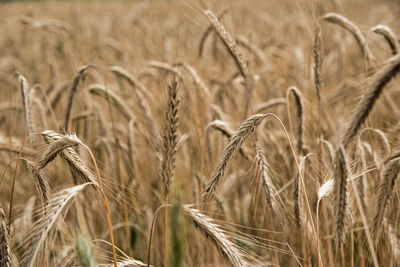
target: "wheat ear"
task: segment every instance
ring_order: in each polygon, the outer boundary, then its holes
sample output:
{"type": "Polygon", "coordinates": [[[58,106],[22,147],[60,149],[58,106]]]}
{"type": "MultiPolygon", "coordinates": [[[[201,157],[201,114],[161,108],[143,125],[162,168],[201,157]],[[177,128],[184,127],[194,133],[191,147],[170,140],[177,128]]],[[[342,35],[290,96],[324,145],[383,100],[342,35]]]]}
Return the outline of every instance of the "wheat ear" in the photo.
{"type": "Polygon", "coordinates": [[[364,36],[358,26],[354,23],[345,17],[339,14],[335,13],[327,13],[329,14],[325,14],[322,18],[326,21],[336,24],[342,27],[347,30],[353,35],[357,42],[363,55],[364,55],[368,63],[369,62],[374,58],[372,53],[369,48],[366,40],[364,36]]]}
{"type": "Polygon", "coordinates": [[[383,91],[385,87],[400,70],[400,55],[396,55],[389,59],[385,65],[377,73],[373,75],[372,80],[368,87],[355,112],[354,116],[346,130],[343,140],[341,143],[345,146],[347,146],[355,135],[356,135],[362,125],[370,113],[383,91]]]}
{"type": "Polygon", "coordinates": [[[26,160],[26,166],[28,170],[32,175],[34,179],[34,183],[43,204],[43,207],[47,207],[46,206],[49,200],[50,191],[50,187],[48,181],[45,176],[45,174],[42,169],[37,168],[37,163],[26,160]]]}
{"type": "MultiPolygon", "coordinates": [[[[68,147],[59,152],[60,156],[64,160],[71,170],[74,176],[81,178],[84,182],[88,182],[97,185],[97,180],[95,176],[92,171],[88,168],[86,164],[79,156],[72,147],[68,147]]],[[[63,138],[63,136],[53,131],[48,130],[41,133],[45,141],[50,144],[54,142],[63,138]]]]}
{"type": "Polygon", "coordinates": [[[218,36],[233,58],[238,69],[245,81],[246,82],[247,82],[248,76],[248,69],[246,64],[242,57],[241,53],[240,53],[234,40],[232,37],[218,19],[210,10],[209,10],[204,11],[204,12],[209,20],[210,22],[213,26],[218,36]]]}
{"type": "Polygon", "coordinates": [[[214,223],[213,219],[207,216],[198,210],[191,207],[187,205],[183,205],[183,210],[189,220],[206,238],[212,242],[224,258],[228,260],[232,265],[232,266],[239,267],[251,266],[251,264],[247,261],[246,256],[234,242],[233,242],[231,237],[222,230],[220,226],[214,223]]]}
{"type": "Polygon", "coordinates": [[[85,79],[86,73],[88,69],[91,65],[87,65],[79,68],[73,80],[72,86],[71,86],[69,98],[67,104],[66,111],[64,119],[63,128],[66,133],[69,129],[69,126],[70,118],[72,110],[72,107],[75,95],[76,95],[78,87],[81,81],[85,79]]]}
{"type": "Polygon", "coordinates": [[[45,215],[37,221],[30,232],[25,241],[22,245],[25,250],[22,256],[21,265],[24,266],[34,266],[35,260],[40,249],[44,243],[48,234],[51,230],[57,220],[63,213],[67,211],[70,203],[88,184],[88,183],[76,186],[65,189],[59,192],[50,199],[47,205],[46,209],[47,211],[45,215]]]}
{"type": "Polygon", "coordinates": [[[152,98],[152,96],[151,92],[147,89],[143,83],[129,72],[126,70],[118,66],[112,66],[110,69],[114,74],[125,79],[133,89],[137,88],[144,94],[148,97],[152,98]]]}
{"type": "MultiPolygon", "coordinates": [[[[211,25],[209,25],[202,36],[202,37],[200,40],[198,54],[199,57],[201,57],[203,53],[204,49],[205,42],[207,38],[214,29],[214,27],[211,23],[211,25]]],[[[217,17],[220,21],[221,20],[223,16],[227,13],[228,10],[227,9],[223,9],[218,15],[217,13],[217,17]]]]}
{"type": "Polygon", "coordinates": [[[370,32],[373,32],[379,34],[383,36],[390,47],[393,55],[395,55],[399,53],[400,51],[400,47],[399,42],[396,36],[393,32],[388,26],[384,25],[377,25],[370,29],[370,32]]]}
{"type": "Polygon", "coordinates": [[[175,66],[181,67],[188,73],[189,73],[198,88],[201,89],[206,96],[207,97],[211,97],[211,94],[209,89],[198,74],[195,68],[186,63],[179,63],[175,66]]]}
{"type": "Polygon", "coordinates": [[[275,191],[271,180],[268,174],[268,167],[267,162],[264,155],[258,142],[255,142],[256,158],[257,165],[260,176],[262,180],[262,185],[263,185],[266,202],[270,207],[272,210],[276,210],[276,205],[273,193],[275,191]]]}
{"type": "Polygon", "coordinates": [[[35,125],[33,120],[32,107],[32,102],[31,104],[32,98],[31,93],[29,89],[29,85],[26,78],[20,74],[19,75],[18,80],[20,89],[21,91],[22,98],[23,108],[25,114],[25,118],[27,127],[27,135],[29,135],[35,132],[35,125]]]}
{"type": "Polygon", "coordinates": [[[14,259],[11,253],[9,245],[10,244],[5,214],[0,204],[0,266],[5,267],[10,267],[15,266],[14,263],[15,265],[14,259]]]}
{"type": "Polygon", "coordinates": [[[344,240],[344,225],[346,213],[346,204],[348,169],[344,145],[340,145],[339,149],[337,149],[335,159],[334,175],[335,185],[335,210],[336,214],[335,235],[337,239],[338,244],[342,244],[344,240]]]}
{"type": "Polygon", "coordinates": [[[250,134],[254,132],[256,128],[268,114],[257,114],[250,117],[242,124],[237,132],[229,139],[229,143],[225,148],[223,153],[215,169],[212,174],[206,187],[204,190],[202,198],[203,203],[207,202],[207,201],[217,189],[224,175],[227,166],[231,160],[234,154],[240,147],[243,142],[250,134]]]}
{"type": "MultiPolygon", "coordinates": [[[[178,140],[178,127],[179,123],[178,110],[178,106],[180,101],[177,94],[178,90],[178,85],[177,78],[176,76],[171,85],[168,86],[168,98],[166,114],[166,124],[164,132],[163,141],[163,146],[162,155],[163,153],[161,168],[161,178],[164,184],[165,204],[168,205],[169,194],[170,188],[171,183],[174,177],[175,161],[175,155],[177,150],[178,140]]],[[[165,211],[164,224],[165,233],[164,240],[164,266],[168,267],[168,214],[167,210],[165,211]]]]}
{"type": "Polygon", "coordinates": [[[382,222],[384,218],[387,207],[389,203],[389,200],[392,195],[395,183],[399,173],[400,169],[400,157],[392,159],[385,164],[383,171],[381,180],[379,184],[377,198],[375,203],[375,207],[372,219],[372,227],[371,225],[373,236],[377,242],[380,238],[380,232],[382,228],[382,222]]]}
{"type": "Polygon", "coordinates": [[[168,99],[166,115],[166,126],[164,131],[163,142],[163,154],[162,163],[161,176],[164,186],[165,194],[168,195],[171,182],[172,177],[173,179],[175,164],[175,155],[177,150],[178,134],[179,117],[178,116],[178,106],[180,101],[177,96],[178,86],[177,81],[173,81],[171,85],[168,88],[168,99]]]}
{"type": "MultiPolygon", "coordinates": [[[[220,120],[215,120],[211,122],[206,126],[206,131],[211,128],[220,131],[226,138],[230,139],[232,135],[233,136],[235,132],[229,127],[228,123],[225,122],[220,120]]],[[[248,153],[241,147],[240,146],[239,151],[240,155],[246,159],[249,159],[248,153]]]]}
{"type": "Polygon", "coordinates": [[[297,119],[297,150],[299,154],[303,154],[303,129],[304,113],[303,115],[304,106],[301,92],[295,87],[289,87],[287,91],[287,103],[289,103],[289,94],[292,92],[295,98],[297,119]]]}
{"type": "Polygon", "coordinates": [[[125,103],[122,99],[109,89],[102,85],[98,84],[94,84],[89,86],[86,90],[88,90],[91,94],[103,97],[105,99],[111,102],[118,110],[128,121],[134,118],[135,118],[132,111],[130,109],[125,103]]]}

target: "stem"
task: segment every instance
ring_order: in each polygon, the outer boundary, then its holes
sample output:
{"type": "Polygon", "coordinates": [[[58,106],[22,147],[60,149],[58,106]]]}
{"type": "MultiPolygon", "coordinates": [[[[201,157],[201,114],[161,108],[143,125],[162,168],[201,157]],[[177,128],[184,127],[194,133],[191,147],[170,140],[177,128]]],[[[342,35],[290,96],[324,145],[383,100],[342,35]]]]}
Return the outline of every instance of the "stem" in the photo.
{"type": "Polygon", "coordinates": [[[114,267],[117,267],[117,262],[115,246],[113,233],[112,228],[112,224],[106,197],[104,193],[104,191],[102,185],[100,173],[95,159],[92,152],[91,151],[86,145],[82,143],[82,144],[88,151],[91,157],[95,167],[97,176],[98,178],[98,186],[100,190],[105,210],[110,238],[111,244],[112,245],[113,259],[114,267]]]}
{"type": "MultiPolygon", "coordinates": [[[[304,193],[304,199],[306,203],[306,208],[310,221],[314,237],[316,242],[317,242],[318,238],[316,233],[315,226],[313,221],[312,214],[310,206],[306,189],[304,181],[299,165],[293,145],[291,141],[288,133],[285,127],[279,117],[272,113],[268,113],[264,115],[267,116],[272,116],[278,120],[283,128],[284,131],[287,137],[295,162],[296,167],[298,172],[301,183],[302,189],[304,193]]],[[[318,258],[321,263],[321,266],[323,266],[322,261],[321,255],[320,255],[319,251],[317,251],[318,255],[318,258]]]]}
{"type": "Polygon", "coordinates": [[[160,211],[163,207],[168,207],[169,205],[168,206],[164,204],[158,208],[154,214],[151,226],[149,240],[148,249],[147,266],[148,267],[150,267],[150,262],[151,250],[152,238],[154,230],[156,220],[160,211]]]}
{"type": "Polygon", "coordinates": [[[25,145],[29,138],[34,135],[38,135],[38,133],[32,133],[25,138],[24,141],[21,146],[17,160],[13,176],[13,180],[12,183],[10,201],[9,210],[8,227],[8,231],[10,235],[11,228],[12,216],[13,198],[15,186],[16,174],[19,164],[20,160],[22,157],[22,152],[25,145]]]}
{"type": "MultiPolygon", "coordinates": [[[[164,237],[164,266],[167,267],[168,267],[168,209],[165,209],[165,213],[164,222],[165,226],[164,237]]],[[[165,205],[168,205],[168,194],[166,194],[165,199],[165,205]]]]}

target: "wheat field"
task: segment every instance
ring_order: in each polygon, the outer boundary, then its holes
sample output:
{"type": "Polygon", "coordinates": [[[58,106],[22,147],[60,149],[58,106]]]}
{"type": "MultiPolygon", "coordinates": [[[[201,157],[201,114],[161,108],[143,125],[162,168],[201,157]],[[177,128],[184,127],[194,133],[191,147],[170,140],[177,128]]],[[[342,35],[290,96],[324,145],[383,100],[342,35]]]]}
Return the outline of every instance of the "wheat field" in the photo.
{"type": "Polygon", "coordinates": [[[171,266],[400,266],[399,185],[396,181],[400,170],[400,88],[396,77],[400,69],[400,6],[396,1],[370,0],[341,1],[272,0],[232,1],[201,0],[169,1],[27,2],[0,3],[0,266],[171,266]]]}

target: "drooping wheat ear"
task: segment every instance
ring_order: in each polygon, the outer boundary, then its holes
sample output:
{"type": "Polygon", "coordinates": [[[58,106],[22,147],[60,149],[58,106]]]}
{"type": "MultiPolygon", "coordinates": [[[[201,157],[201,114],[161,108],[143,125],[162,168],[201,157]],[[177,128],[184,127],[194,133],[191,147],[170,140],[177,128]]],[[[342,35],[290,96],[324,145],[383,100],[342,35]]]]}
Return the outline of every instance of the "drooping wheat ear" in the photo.
{"type": "Polygon", "coordinates": [[[193,67],[186,63],[179,63],[175,66],[181,67],[188,73],[189,73],[196,85],[200,90],[202,90],[206,97],[211,97],[211,94],[209,89],[198,74],[196,70],[193,67]]]}
{"type": "Polygon", "coordinates": [[[86,90],[88,90],[91,94],[103,97],[105,99],[111,102],[118,110],[128,121],[134,118],[136,118],[135,117],[130,109],[119,96],[118,96],[110,89],[100,84],[94,84],[89,86],[86,90]]]}
{"type": "Polygon", "coordinates": [[[357,42],[363,55],[364,55],[367,61],[367,62],[371,62],[374,58],[372,53],[369,48],[366,40],[364,36],[358,26],[354,23],[345,17],[339,14],[335,13],[327,13],[329,14],[325,14],[322,18],[326,21],[336,24],[342,27],[347,30],[353,35],[357,42]]]}
{"type": "Polygon", "coordinates": [[[256,160],[259,172],[261,177],[264,190],[265,196],[266,201],[272,210],[276,210],[276,205],[274,196],[273,194],[275,190],[271,180],[268,174],[268,167],[267,162],[264,155],[258,142],[255,142],[256,158],[256,160]]]}
{"type": "Polygon", "coordinates": [[[235,41],[229,33],[214,14],[209,10],[204,11],[215,30],[218,36],[223,43],[229,53],[232,57],[240,73],[244,80],[245,94],[245,101],[244,118],[248,118],[247,117],[248,112],[251,105],[251,99],[252,91],[254,87],[256,79],[251,75],[249,75],[249,71],[247,65],[242,56],[239,50],[235,41]]]}
{"type": "Polygon", "coordinates": [[[78,87],[81,81],[83,81],[86,76],[87,71],[91,65],[87,65],[79,68],[73,80],[72,86],[71,86],[69,98],[67,104],[65,116],[64,120],[63,129],[66,132],[70,131],[69,130],[69,125],[73,102],[75,96],[77,92],[78,87]]]}
{"type": "MultiPolygon", "coordinates": [[[[81,142],[77,137],[76,135],[66,135],[64,136],[63,136],[59,139],[49,144],[49,145],[46,149],[40,156],[39,160],[35,163],[37,169],[40,170],[42,169],[57,156],[58,153],[67,148],[81,144],[81,142]]],[[[45,131],[44,133],[45,135],[49,132],[45,131]]]]}
{"type": "Polygon", "coordinates": [[[373,32],[382,35],[385,39],[386,41],[389,45],[392,51],[392,54],[395,55],[399,53],[400,51],[400,46],[396,36],[393,32],[388,26],[384,25],[377,25],[370,29],[370,32],[373,32]]]}
{"type": "MultiPolygon", "coordinates": [[[[199,44],[198,56],[201,57],[203,53],[204,49],[205,42],[207,38],[214,29],[214,27],[212,24],[208,26],[206,30],[202,36],[202,37],[199,44]]],[[[227,13],[228,9],[224,8],[218,15],[217,13],[217,17],[220,21],[221,20],[223,16],[227,13]]]]}
{"type": "Polygon", "coordinates": [[[29,89],[29,85],[25,77],[20,74],[19,75],[18,80],[20,89],[21,91],[23,105],[23,109],[25,114],[25,118],[27,127],[27,135],[29,135],[35,132],[36,131],[35,126],[33,119],[32,108],[32,98],[31,93],[29,89]]]}
{"type": "Polygon", "coordinates": [[[289,96],[292,91],[294,97],[295,97],[297,120],[297,148],[297,152],[300,154],[304,153],[303,152],[303,133],[304,113],[303,115],[304,106],[301,92],[295,87],[289,87],[287,91],[287,103],[289,103],[289,96]]]}
{"type": "MultiPolygon", "coordinates": [[[[234,135],[235,132],[229,127],[228,123],[225,122],[220,120],[214,120],[206,126],[206,131],[211,128],[220,131],[223,135],[229,139],[230,137],[234,135]]],[[[248,153],[241,147],[240,146],[239,151],[240,155],[244,157],[245,159],[249,159],[248,153]]]]}
{"type": "Polygon", "coordinates": [[[372,233],[376,242],[381,238],[380,234],[382,226],[382,222],[390,199],[392,195],[394,186],[400,170],[400,157],[392,159],[385,164],[381,177],[382,177],[379,184],[377,198],[375,203],[375,207],[372,219],[371,227],[372,229],[372,233]]]}
{"type": "Polygon", "coordinates": [[[227,166],[231,160],[234,154],[240,147],[243,142],[250,134],[254,132],[256,128],[262,121],[267,115],[265,114],[257,114],[250,117],[242,124],[237,132],[229,139],[229,143],[225,148],[221,158],[220,159],[217,166],[211,175],[208,183],[203,193],[202,198],[203,203],[206,203],[213,193],[217,191],[219,185],[223,177],[227,166]]]}
{"type": "Polygon", "coordinates": [[[61,215],[68,211],[69,205],[72,201],[88,184],[89,183],[79,185],[65,189],[59,192],[52,197],[46,207],[46,211],[45,215],[38,220],[25,238],[24,242],[21,246],[24,252],[21,258],[21,266],[35,266],[35,260],[38,253],[43,244],[45,243],[47,235],[48,235],[55,223],[61,215]]]}
{"type": "Polygon", "coordinates": [[[148,97],[151,98],[153,97],[151,93],[139,79],[138,79],[129,72],[126,70],[118,66],[112,66],[110,69],[114,74],[125,79],[133,89],[137,88],[144,94],[148,97]]]}
{"type": "Polygon", "coordinates": [[[268,109],[276,106],[285,104],[287,103],[285,98],[275,98],[260,104],[255,108],[255,113],[259,113],[264,112],[268,109]]]}
{"type": "Polygon", "coordinates": [[[241,250],[232,240],[232,238],[217,224],[213,220],[213,219],[207,216],[198,210],[191,207],[187,205],[183,205],[183,210],[189,221],[204,235],[206,239],[210,240],[215,246],[224,258],[230,262],[232,266],[239,267],[252,266],[248,261],[245,254],[241,250]]]}
{"type": "Polygon", "coordinates": [[[384,88],[399,71],[400,69],[400,55],[396,55],[389,59],[385,65],[372,77],[368,87],[355,112],[355,114],[348,127],[346,131],[342,143],[346,147],[357,133],[364,122],[368,116],[382,93],[384,88]]]}
{"type": "MultiPolygon", "coordinates": [[[[97,186],[97,181],[96,177],[93,173],[87,166],[85,162],[83,161],[72,147],[68,147],[59,152],[60,156],[64,160],[71,170],[74,177],[78,177],[82,179],[86,183],[92,183],[97,186]]],[[[46,143],[50,144],[60,139],[64,136],[52,131],[48,130],[41,133],[46,143]]]]}
{"type": "Polygon", "coordinates": [[[98,265],[94,257],[90,244],[86,238],[81,234],[78,234],[75,241],[75,249],[77,257],[80,263],[83,267],[97,267],[98,265]]]}
{"type": "Polygon", "coordinates": [[[44,207],[46,206],[49,200],[50,191],[50,187],[47,179],[43,170],[38,168],[36,163],[26,160],[26,166],[28,170],[32,175],[34,179],[34,183],[36,188],[38,192],[44,207]]]}
{"type": "Polygon", "coordinates": [[[210,10],[203,11],[207,16],[210,22],[213,26],[218,36],[234,60],[237,67],[245,82],[247,88],[248,76],[248,70],[246,62],[243,59],[242,55],[237,47],[236,43],[232,37],[218,19],[210,10]]]}
{"type": "Polygon", "coordinates": [[[9,239],[7,226],[6,219],[4,212],[0,204],[0,266],[5,267],[9,267],[16,266],[12,255],[10,250],[9,243],[9,239]]]}
{"type": "Polygon", "coordinates": [[[338,244],[342,244],[344,241],[344,228],[346,213],[346,205],[347,207],[346,201],[347,187],[348,169],[344,145],[339,145],[341,146],[337,149],[335,158],[336,158],[334,170],[335,190],[335,211],[336,215],[335,234],[338,244]]]}
{"type": "Polygon", "coordinates": [[[180,101],[177,95],[178,88],[178,84],[176,80],[174,80],[171,85],[168,86],[168,98],[166,116],[166,125],[164,130],[163,141],[163,152],[161,176],[164,186],[166,196],[169,194],[169,188],[174,175],[175,161],[175,155],[177,150],[178,134],[179,117],[178,116],[178,105],[180,101]]]}

